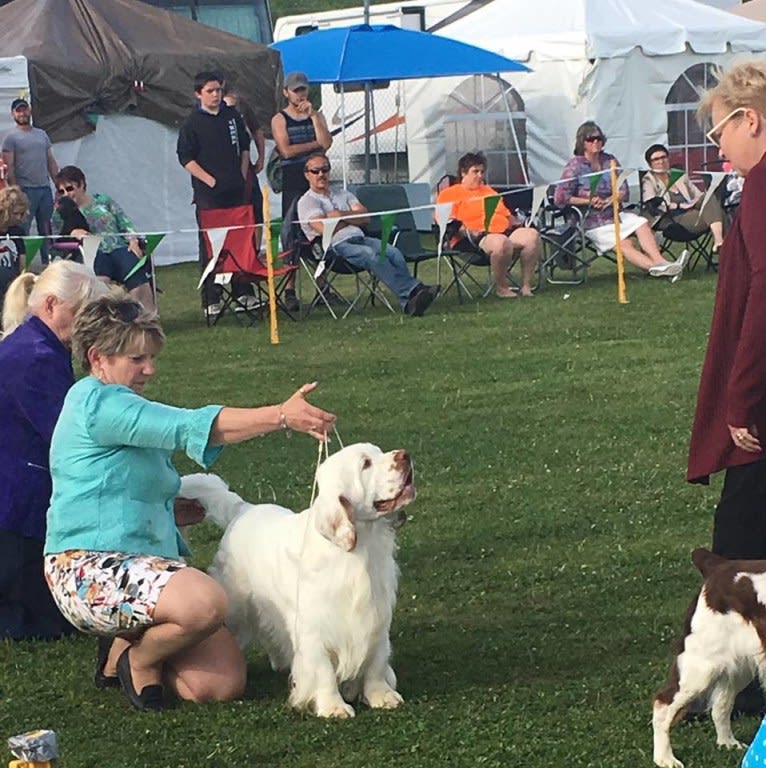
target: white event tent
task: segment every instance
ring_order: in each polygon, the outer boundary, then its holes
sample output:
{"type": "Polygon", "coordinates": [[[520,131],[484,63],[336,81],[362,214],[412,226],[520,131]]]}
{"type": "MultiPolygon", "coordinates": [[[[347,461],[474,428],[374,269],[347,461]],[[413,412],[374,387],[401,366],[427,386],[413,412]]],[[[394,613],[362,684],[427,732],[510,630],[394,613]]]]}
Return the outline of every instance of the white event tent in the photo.
{"type": "MultiPolygon", "coordinates": [[[[571,157],[576,129],[584,120],[595,119],[609,137],[607,150],[615,153],[625,167],[644,167],[643,152],[649,144],[668,140],[668,94],[673,85],[697,64],[726,65],[743,57],[763,56],[766,49],[766,24],[752,21],[692,0],[515,0],[495,0],[439,28],[437,33],[482,47],[528,64],[531,73],[515,73],[508,79],[523,101],[530,180],[536,184],[557,180],[566,161],[571,157]]],[[[445,105],[449,95],[462,82],[457,78],[411,82],[406,93],[410,181],[433,184],[445,172],[456,172],[445,164],[447,153],[444,128],[445,105]]]]}

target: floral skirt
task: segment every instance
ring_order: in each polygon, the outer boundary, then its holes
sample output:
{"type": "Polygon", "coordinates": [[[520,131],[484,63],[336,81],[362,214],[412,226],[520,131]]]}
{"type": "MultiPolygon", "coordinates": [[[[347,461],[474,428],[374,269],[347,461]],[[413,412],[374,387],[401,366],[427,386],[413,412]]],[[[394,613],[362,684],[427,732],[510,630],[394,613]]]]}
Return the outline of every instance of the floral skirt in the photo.
{"type": "Polygon", "coordinates": [[[45,555],[44,573],[48,586],[59,609],[68,621],[83,632],[102,635],[128,635],[153,624],[154,612],[161,592],[173,574],[187,567],[183,561],[151,555],[141,555],[99,551],[69,550],[61,553],[45,555]]]}

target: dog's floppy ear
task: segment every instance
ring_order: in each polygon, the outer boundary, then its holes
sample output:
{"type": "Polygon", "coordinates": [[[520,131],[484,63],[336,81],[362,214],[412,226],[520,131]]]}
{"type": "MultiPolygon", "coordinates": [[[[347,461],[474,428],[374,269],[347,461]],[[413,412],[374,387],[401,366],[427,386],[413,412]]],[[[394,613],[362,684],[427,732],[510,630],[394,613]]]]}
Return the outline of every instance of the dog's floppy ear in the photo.
{"type": "Polygon", "coordinates": [[[357,541],[353,507],[349,500],[341,495],[324,495],[320,493],[314,504],[315,514],[315,526],[321,535],[337,546],[346,551],[354,550],[357,541]]]}

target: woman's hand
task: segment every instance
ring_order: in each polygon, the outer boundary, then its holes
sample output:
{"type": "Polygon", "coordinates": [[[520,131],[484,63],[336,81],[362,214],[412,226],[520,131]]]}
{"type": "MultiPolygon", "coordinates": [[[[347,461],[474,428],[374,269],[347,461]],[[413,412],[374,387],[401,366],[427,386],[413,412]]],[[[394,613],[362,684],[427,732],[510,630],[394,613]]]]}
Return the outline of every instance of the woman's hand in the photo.
{"type": "Polygon", "coordinates": [[[134,237],[131,237],[128,242],[128,250],[132,253],[138,258],[143,258],[143,254],[140,247],[138,239],[134,237]]]}
{"type": "Polygon", "coordinates": [[[731,435],[732,440],[737,447],[747,452],[753,453],[757,453],[761,452],[760,442],[758,438],[758,431],[754,424],[751,428],[745,427],[736,427],[731,425],[727,425],[731,435]]]}
{"type": "Polygon", "coordinates": [[[304,385],[280,406],[280,418],[285,428],[305,433],[319,440],[326,441],[328,433],[334,428],[336,416],[312,405],[304,398],[316,388],[318,382],[311,382],[304,385]]]}

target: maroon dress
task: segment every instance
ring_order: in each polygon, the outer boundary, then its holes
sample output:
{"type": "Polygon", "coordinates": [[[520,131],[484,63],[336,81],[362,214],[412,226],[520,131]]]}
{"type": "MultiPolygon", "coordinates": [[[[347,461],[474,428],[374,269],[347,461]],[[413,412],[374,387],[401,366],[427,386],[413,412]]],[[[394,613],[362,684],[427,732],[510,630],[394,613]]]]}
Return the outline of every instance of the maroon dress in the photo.
{"type": "Polygon", "coordinates": [[[745,452],[734,445],[727,425],[751,428],[755,426],[762,442],[766,441],[766,207],[766,154],[747,175],[738,214],[722,248],[717,289],[709,340],[701,378],[689,452],[687,479],[691,482],[707,483],[711,474],[721,470],[753,463],[763,459],[765,455],[745,452]]]}

